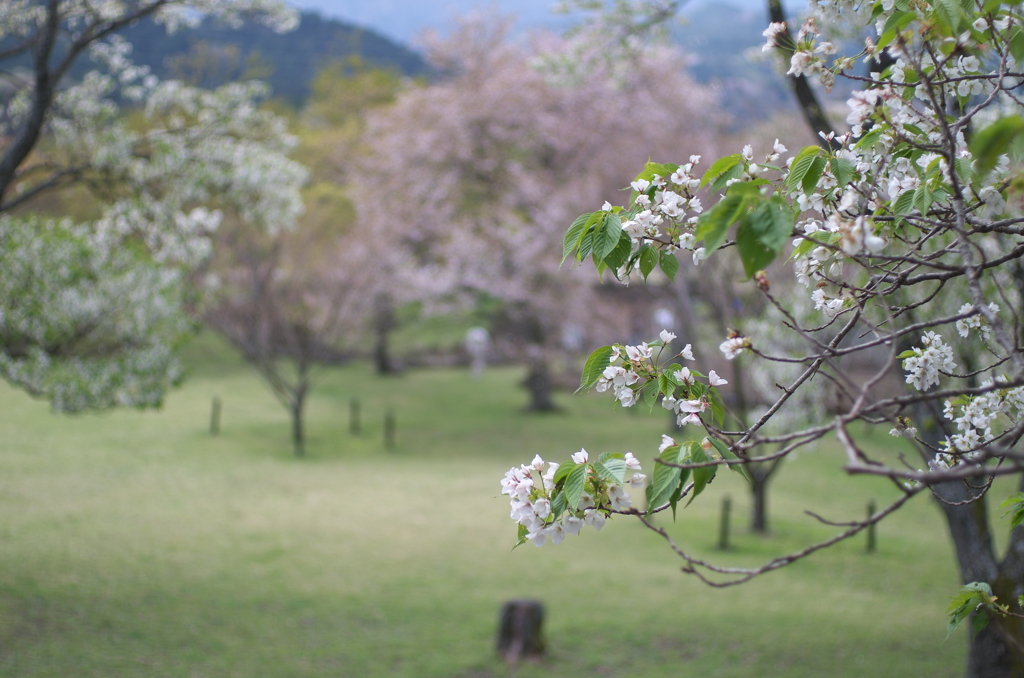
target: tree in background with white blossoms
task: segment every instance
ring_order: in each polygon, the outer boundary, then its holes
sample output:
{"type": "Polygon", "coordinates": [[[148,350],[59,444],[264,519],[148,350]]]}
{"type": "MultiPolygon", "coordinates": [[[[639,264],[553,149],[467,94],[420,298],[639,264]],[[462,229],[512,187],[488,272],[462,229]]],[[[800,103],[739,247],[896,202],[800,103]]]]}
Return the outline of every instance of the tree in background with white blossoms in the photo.
{"type": "Polygon", "coordinates": [[[188,274],[210,254],[209,236],[227,209],[271,232],[291,228],[302,207],[299,191],[306,171],[286,156],[293,143],[281,118],[259,108],[257,101],[268,93],[261,83],[231,84],[210,92],[159,79],[131,62],[131,49],[115,32],[146,16],[174,31],[195,25],[209,14],[234,23],[253,16],[278,31],[295,26],[297,12],[278,0],[132,0],[92,3],[75,0],[13,0],[0,7],[0,37],[4,38],[3,112],[0,118],[0,375],[63,412],[120,405],[155,406],[182,375],[176,353],[194,327],[186,309],[189,300],[188,274]],[[71,64],[89,57],[97,66],[77,82],[67,82],[71,64]]]}
{"type": "Polygon", "coordinates": [[[1020,211],[1022,178],[1012,159],[1023,138],[1024,16],[1019,5],[991,0],[880,0],[876,2],[815,2],[799,31],[768,30],[768,50],[789,39],[790,73],[818,79],[826,88],[842,77],[862,86],[849,100],[848,131],[826,134],[825,144],[784,153],[769,162],[749,147],[696,169],[686,161],[647,164],[636,178],[628,202],[583,215],[567,230],[563,252],[624,277],[710,257],[736,257],[750,284],[776,312],[793,340],[782,342],[752,323],[722,337],[721,354],[757,366],[786,363],[795,374],[777,389],[774,401],[748,426],[732,429],[713,374],[658,359],[659,340],[637,346],[610,345],[594,351],[583,372],[582,387],[609,391],[622,406],[663,400],[686,424],[678,440],[664,440],[654,459],[644,512],[623,503],[625,460],[619,457],[575,458],[540,481],[537,467],[518,468],[504,483],[516,502],[544,503],[539,511],[514,515],[526,539],[591,513],[631,515],[667,541],[687,572],[716,587],[742,583],[856,535],[921,495],[933,498],[946,517],[964,585],[948,610],[950,631],[972,619],[968,677],[1024,675],[1024,493],[989,498],[994,478],[1011,475],[1024,487],[1024,301],[1024,218],[1020,211]],[[885,476],[899,488],[901,496],[866,519],[845,520],[835,537],[753,567],[727,567],[695,557],[649,517],[694,499],[722,465],[742,473],[746,466],[780,459],[825,438],[834,438],[844,455],[842,474],[885,476]],[[840,395],[830,415],[782,429],[770,427],[785,407],[822,381],[840,395]],[[918,463],[894,464],[873,456],[856,441],[866,430],[880,427],[916,453],[918,463]],[[990,535],[988,511],[993,500],[1009,508],[1011,530],[1007,550],[998,555],[990,535]],[[837,57],[830,30],[868,32],[861,53],[837,57]],[[804,298],[794,303],[772,281],[793,275],[804,298]],[[888,374],[899,370],[907,390],[894,394],[882,388],[888,374]],[[708,208],[697,216],[678,208],[697,198],[708,208]],[[850,366],[859,361],[874,367],[853,379],[850,366]],[[794,311],[806,303],[814,308],[811,315],[794,311]]]}

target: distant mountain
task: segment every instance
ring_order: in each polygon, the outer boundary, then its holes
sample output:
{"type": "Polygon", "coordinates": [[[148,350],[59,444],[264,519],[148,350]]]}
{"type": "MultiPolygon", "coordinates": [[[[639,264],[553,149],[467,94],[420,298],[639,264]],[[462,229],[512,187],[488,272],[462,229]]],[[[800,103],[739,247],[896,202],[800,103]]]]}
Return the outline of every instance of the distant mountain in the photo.
{"type": "MultiPolygon", "coordinates": [[[[430,69],[417,53],[371,30],[357,27],[339,20],[323,18],[319,13],[304,12],[298,29],[287,33],[279,34],[249,21],[238,30],[209,19],[196,29],[169,34],[162,27],[150,21],[142,21],[122,31],[122,35],[134,45],[133,58],[136,63],[149,66],[159,77],[182,78],[200,86],[211,87],[244,77],[257,77],[270,83],[274,95],[300,106],[308,96],[312,79],[320,69],[330,63],[355,55],[376,66],[392,68],[408,76],[428,75],[430,69]]],[[[91,63],[84,59],[83,71],[91,67],[91,63]]]]}

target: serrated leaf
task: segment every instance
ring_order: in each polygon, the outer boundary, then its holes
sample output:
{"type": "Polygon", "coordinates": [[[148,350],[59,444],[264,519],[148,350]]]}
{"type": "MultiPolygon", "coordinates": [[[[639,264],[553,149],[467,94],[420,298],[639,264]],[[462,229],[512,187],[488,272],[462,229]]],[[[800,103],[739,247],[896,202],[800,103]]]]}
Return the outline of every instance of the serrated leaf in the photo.
{"type": "MultiPolygon", "coordinates": [[[[712,445],[725,459],[732,460],[738,460],[739,458],[724,442],[714,438],[709,437],[708,440],[712,445]]],[[[750,478],[745,466],[741,464],[732,464],[727,467],[733,471],[738,473],[749,482],[750,478]]]]}
{"type": "Polygon", "coordinates": [[[607,452],[600,455],[597,460],[603,463],[610,459],[624,459],[624,454],[616,452],[607,452]]]}
{"type": "MultiPolygon", "coordinates": [[[[952,597],[952,601],[947,610],[948,623],[947,628],[947,639],[965,619],[981,605],[988,604],[992,597],[991,587],[986,582],[973,582],[962,587],[956,596],[952,597]]],[[[984,614],[980,610],[978,614],[984,614]]]]}
{"type": "Polygon", "coordinates": [[[562,263],[579,247],[584,235],[584,230],[593,213],[585,213],[576,218],[566,233],[563,240],[563,254],[562,263]]]}
{"type": "Polygon", "coordinates": [[[586,479],[589,471],[589,464],[577,464],[569,473],[565,481],[564,490],[568,510],[576,511],[583,493],[586,479]]]}
{"type": "MultiPolygon", "coordinates": [[[[651,482],[647,489],[648,511],[654,510],[667,503],[670,498],[680,483],[682,469],[655,462],[654,469],[652,473],[651,482]]],[[[659,455],[658,459],[671,463],[679,463],[680,446],[673,446],[668,448],[659,455]]]]}
{"type": "Polygon", "coordinates": [[[801,187],[805,176],[812,166],[817,158],[817,154],[806,154],[802,151],[791,164],[791,168],[786,180],[786,186],[790,191],[794,191],[801,187]]]}
{"type": "MultiPolygon", "coordinates": [[[[691,470],[694,485],[687,506],[689,506],[698,495],[701,494],[709,482],[713,479],[717,472],[717,466],[698,467],[691,470]]],[[[687,461],[689,463],[701,463],[709,461],[709,460],[700,443],[691,440],[688,444],[689,450],[687,461]]]]}
{"type": "Polygon", "coordinates": [[[652,411],[657,402],[659,391],[657,380],[653,379],[644,384],[642,391],[642,396],[645,403],[652,411]]]}
{"type": "Polygon", "coordinates": [[[658,383],[661,394],[668,397],[673,397],[676,387],[676,383],[668,373],[663,372],[658,375],[658,383]]]}
{"type": "Polygon", "coordinates": [[[568,462],[564,463],[560,464],[553,477],[553,482],[557,488],[568,475],[574,467],[574,463],[568,462]]]}
{"type": "Polygon", "coordinates": [[[801,187],[804,193],[808,195],[814,192],[823,174],[827,164],[826,160],[821,157],[815,157],[801,180],[801,187]]]}
{"type": "Polygon", "coordinates": [[[550,505],[551,514],[557,519],[566,509],[566,499],[563,491],[559,491],[552,497],[550,505]]]}
{"type": "Polygon", "coordinates": [[[893,205],[892,208],[893,213],[898,216],[904,216],[909,214],[913,211],[914,195],[914,191],[906,191],[899,196],[893,205]]]}
{"type": "Polygon", "coordinates": [[[901,360],[918,355],[914,350],[907,350],[902,352],[895,357],[900,360],[901,360]]]}
{"type": "Polygon", "coordinates": [[[590,388],[601,377],[603,372],[611,363],[611,359],[614,349],[611,345],[598,348],[589,356],[584,366],[579,390],[590,388]]]}
{"type": "Polygon", "coordinates": [[[926,215],[932,203],[932,195],[926,186],[922,185],[913,191],[913,205],[922,215],[926,215]]]}
{"type": "Polygon", "coordinates": [[[1018,492],[1011,496],[1000,504],[1001,509],[1009,507],[1010,510],[1003,514],[1003,517],[1010,514],[1014,514],[1011,520],[1011,530],[1024,523],[1024,493],[1018,492]]]}
{"type": "Polygon", "coordinates": [[[878,128],[862,136],[855,144],[855,148],[859,149],[862,147],[868,149],[875,145],[881,138],[883,133],[878,128]]]}
{"type": "Polygon", "coordinates": [[[1020,63],[1024,58],[1024,30],[1018,26],[1014,28],[1011,34],[1009,45],[1009,49],[1012,56],[1020,63]]]}
{"type": "Polygon", "coordinates": [[[724,173],[737,165],[743,161],[743,157],[739,154],[736,154],[720,158],[713,163],[705,173],[701,180],[700,187],[704,186],[724,173]]]}
{"type": "Polygon", "coordinates": [[[602,264],[613,271],[617,271],[628,259],[631,253],[632,246],[631,239],[627,233],[623,231],[616,247],[603,259],[602,264]]]}
{"type": "Polygon", "coordinates": [[[516,544],[512,548],[512,550],[525,543],[527,540],[528,529],[524,525],[520,524],[518,527],[517,536],[517,540],[516,544]]]}
{"type": "Polygon", "coordinates": [[[963,11],[956,0],[930,0],[934,10],[933,18],[945,31],[945,36],[954,36],[959,34],[963,11]]]}
{"type": "Polygon", "coordinates": [[[722,199],[712,208],[700,216],[695,233],[696,239],[703,242],[708,254],[714,251],[724,243],[730,225],[735,222],[742,212],[745,206],[744,199],[736,194],[722,199]]]}
{"type": "Polygon", "coordinates": [[[711,185],[712,191],[718,191],[725,187],[731,180],[736,179],[743,175],[745,169],[742,164],[737,164],[726,171],[713,181],[711,185]]]}
{"type": "Polygon", "coordinates": [[[616,458],[603,461],[603,466],[610,475],[607,478],[621,484],[623,481],[626,469],[626,463],[624,459],[616,458]]]}
{"type": "Polygon", "coordinates": [[[679,262],[675,255],[665,250],[661,250],[659,257],[659,264],[662,271],[669,279],[670,281],[674,281],[674,279],[679,267],[679,262]]]}
{"type": "Polygon", "coordinates": [[[838,186],[843,187],[849,185],[852,181],[855,174],[855,167],[850,161],[843,158],[834,157],[830,161],[830,170],[837,180],[838,186]]]}
{"type": "Polygon", "coordinates": [[[648,243],[640,249],[640,270],[645,280],[657,265],[658,257],[658,251],[648,243]]]}
{"type": "Polygon", "coordinates": [[[603,218],[597,227],[592,248],[593,256],[595,263],[603,261],[615,248],[619,242],[622,234],[622,223],[618,216],[613,214],[605,213],[603,218]]]}
{"type": "Polygon", "coordinates": [[[998,160],[999,156],[1007,152],[1012,144],[1024,133],[1024,118],[1016,115],[1001,118],[976,134],[969,145],[975,160],[975,169],[979,178],[985,177],[995,166],[998,160]]]}
{"type": "Polygon", "coordinates": [[[917,16],[915,12],[911,11],[897,11],[892,14],[886,22],[881,33],[884,34],[892,31],[896,31],[901,29],[913,21],[917,16]]]}
{"type": "Polygon", "coordinates": [[[724,424],[725,410],[724,403],[717,388],[709,388],[706,392],[716,426],[720,427],[724,424]]]}

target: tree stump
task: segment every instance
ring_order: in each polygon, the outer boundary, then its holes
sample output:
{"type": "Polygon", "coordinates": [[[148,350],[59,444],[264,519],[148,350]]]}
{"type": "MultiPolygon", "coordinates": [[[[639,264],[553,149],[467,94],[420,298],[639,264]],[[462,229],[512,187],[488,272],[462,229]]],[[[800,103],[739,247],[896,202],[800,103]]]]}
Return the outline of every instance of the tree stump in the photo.
{"type": "Polygon", "coordinates": [[[516,664],[523,659],[536,659],[542,656],[545,650],[542,635],[542,626],[544,615],[543,605],[537,601],[523,600],[515,600],[504,603],[500,612],[497,645],[497,652],[507,663],[516,664]]]}

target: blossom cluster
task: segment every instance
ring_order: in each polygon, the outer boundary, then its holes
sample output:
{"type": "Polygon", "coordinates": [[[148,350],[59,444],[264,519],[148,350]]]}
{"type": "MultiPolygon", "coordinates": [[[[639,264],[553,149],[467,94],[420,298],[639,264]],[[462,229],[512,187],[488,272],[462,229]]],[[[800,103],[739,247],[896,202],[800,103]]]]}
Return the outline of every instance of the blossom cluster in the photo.
{"type": "Polygon", "coordinates": [[[548,542],[558,544],[569,534],[577,536],[585,525],[599,532],[611,513],[629,510],[632,506],[631,497],[624,487],[643,488],[646,480],[639,462],[632,453],[603,455],[596,461],[592,461],[588,452],[582,449],[571,455],[571,464],[562,465],[544,460],[537,454],[531,463],[511,468],[501,481],[502,494],[510,496],[511,512],[510,516],[520,527],[520,542],[529,541],[539,547],[548,542]],[[574,473],[583,480],[576,484],[576,495],[572,496],[573,490],[566,487],[568,478],[574,473]],[[633,471],[630,478],[624,481],[625,470],[633,471]]]}
{"type": "MultiPolygon", "coordinates": [[[[613,391],[615,400],[625,407],[632,407],[643,395],[645,390],[653,397],[661,396],[662,407],[676,415],[677,426],[692,424],[702,425],[700,414],[711,407],[712,400],[718,397],[715,388],[729,383],[712,369],[707,376],[678,363],[657,364],[663,350],[677,337],[667,330],[662,330],[657,341],[643,342],[639,345],[613,345],[608,360],[608,364],[593,385],[597,392],[613,391]],[[668,388],[660,382],[660,377],[665,377],[668,388]],[[701,379],[707,379],[707,386],[703,383],[701,379]]],[[[694,361],[691,345],[687,344],[683,349],[673,356],[689,361],[694,361]]]]}
{"type": "Polygon", "coordinates": [[[920,391],[926,390],[932,385],[938,385],[940,374],[944,373],[948,374],[957,368],[953,355],[953,347],[943,342],[942,336],[932,331],[927,331],[921,338],[921,342],[924,348],[915,347],[908,351],[909,355],[903,359],[903,366],[907,373],[905,381],[920,391]]]}

